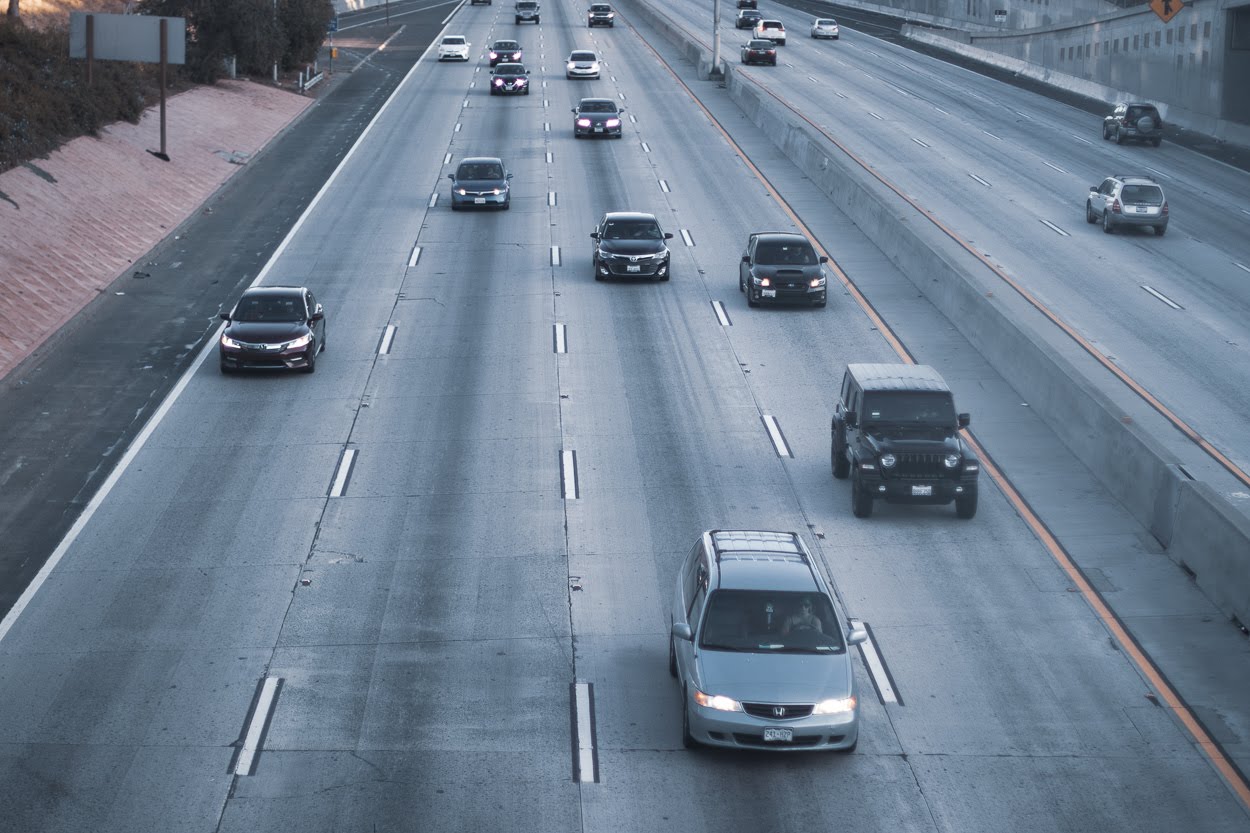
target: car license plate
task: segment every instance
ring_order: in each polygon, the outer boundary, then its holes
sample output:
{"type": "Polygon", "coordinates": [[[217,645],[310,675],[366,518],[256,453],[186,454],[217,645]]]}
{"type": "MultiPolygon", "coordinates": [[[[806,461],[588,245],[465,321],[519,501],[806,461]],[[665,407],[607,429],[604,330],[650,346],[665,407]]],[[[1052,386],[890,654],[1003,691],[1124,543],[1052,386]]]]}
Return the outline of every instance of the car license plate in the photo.
{"type": "Polygon", "coordinates": [[[638,265],[626,265],[627,272],[640,272],[642,266],[638,265]]]}
{"type": "Polygon", "coordinates": [[[603,133],[604,131],[604,127],[600,126],[596,126],[595,128],[594,126],[594,132],[597,133],[603,133]]]}
{"type": "Polygon", "coordinates": [[[927,497],[932,496],[933,490],[932,485],[913,485],[911,488],[911,492],[912,496],[923,497],[927,497]]]}
{"type": "Polygon", "coordinates": [[[1141,206],[1136,206],[1134,209],[1136,213],[1148,213],[1148,208],[1141,206]]]}
{"type": "Polygon", "coordinates": [[[484,197],[474,197],[474,204],[485,204],[486,201],[484,197]]]}
{"type": "Polygon", "coordinates": [[[768,298],[776,297],[776,289],[764,289],[761,291],[762,297],[770,297],[768,298]]]}
{"type": "Polygon", "coordinates": [[[763,740],[767,742],[792,742],[793,738],[793,733],[792,729],[786,728],[765,728],[763,731],[763,740]]]}

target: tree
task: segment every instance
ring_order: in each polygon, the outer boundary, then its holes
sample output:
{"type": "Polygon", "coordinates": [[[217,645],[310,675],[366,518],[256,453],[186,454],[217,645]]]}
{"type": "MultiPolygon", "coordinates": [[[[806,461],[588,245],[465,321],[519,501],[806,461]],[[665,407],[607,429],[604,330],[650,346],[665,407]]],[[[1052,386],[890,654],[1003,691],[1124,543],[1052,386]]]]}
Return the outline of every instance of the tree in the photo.
{"type": "Polygon", "coordinates": [[[7,17],[13,20],[16,20],[20,18],[20,0],[8,0],[7,17]]]}

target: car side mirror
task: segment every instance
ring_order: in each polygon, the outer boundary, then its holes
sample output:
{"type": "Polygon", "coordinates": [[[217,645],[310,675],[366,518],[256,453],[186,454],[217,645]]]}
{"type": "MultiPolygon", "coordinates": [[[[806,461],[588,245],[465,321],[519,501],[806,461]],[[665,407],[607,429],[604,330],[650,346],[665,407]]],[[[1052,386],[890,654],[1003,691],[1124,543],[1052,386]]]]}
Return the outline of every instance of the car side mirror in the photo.
{"type": "Polygon", "coordinates": [[[689,641],[693,641],[693,633],[688,623],[674,623],[671,628],[671,633],[673,637],[689,641]]]}
{"type": "Polygon", "coordinates": [[[454,174],[449,173],[448,175],[447,173],[447,178],[454,181],[455,177],[454,174]]]}
{"type": "Polygon", "coordinates": [[[525,70],[525,74],[527,75],[531,73],[530,72],[529,70],[525,70]]]}
{"type": "Polygon", "coordinates": [[[575,115],[578,114],[578,109],[576,108],[571,108],[570,112],[574,113],[575,115]]]}
{"type": "Polygon", "coordinates": [[[622,106],[618,108],[618,113],[625,112],[626,108],[622,106]]]}
{"type": "Polygon", "coordinates": [[[750,256],[745,254],[741,257],[741,262],[744,263],[750,263],[750,256]]]}
{"type": "Polygon", "coordinates": [[[507,175],[506,173],[506,179],[510,180],[511,179],[513,178],[513,174],[512,173],[508,173],[507,175]]]}
{"type": "Polygon", "coordinates": [[[1098,192],[1100,187],[1101,186],[1095,185],[1089,187],[1090,192],[1098,192]]]}
{"type": "Polygon", "coordinates": [[[223,313],[219,313],[219,317],[221,320],[229,322],[231,318],[230,314],[226,312],[221,312],[223,313]]]}
{"type": "Polygon", "coordinates": [[[819,263],[823,264],[828,263],[829,259],[827,256],[820,256],[819,259],[819,263]]]}
{"type": "Polygon", "coordinates": [[[597,240],[601,237],[600,236],[598,232],[592,232],[591,234],[590,232],[590,237],[597,240]]]}
{"type": "Polygon", "coordinates": [[[849,645],[857,645],[867,641],[868,635],[866,629],[860,621],[856,620],[850,620],[848,624],[850,625],[850,629],[847,635],[847,641],[849,645]]]}
{"type": "Polygon", "coordinates": [[[960,428],[967,428],[970,424],[970,413],[960,413],[957,418],[958,420],[958,424],[960,428]]]}
{"type": "Polygon", "coordinates": [[[664,232],[664,239],[672,239],[674,235],[671,233],[666,232],[665,234],[664,232]]]}
{"type": "Polygon", "coordinates": [[[847,410],[844,415],[844,422],[848,428],[856,428],[858,424],[857,413],[852,410],[847,410]]]}
{"type": "Polygon", "coordinates": [[[319,321],[324,319],[324,313],[321,311],[316,311],[311,315],[309,319],[310,323],[313,322],[319,321]]]}

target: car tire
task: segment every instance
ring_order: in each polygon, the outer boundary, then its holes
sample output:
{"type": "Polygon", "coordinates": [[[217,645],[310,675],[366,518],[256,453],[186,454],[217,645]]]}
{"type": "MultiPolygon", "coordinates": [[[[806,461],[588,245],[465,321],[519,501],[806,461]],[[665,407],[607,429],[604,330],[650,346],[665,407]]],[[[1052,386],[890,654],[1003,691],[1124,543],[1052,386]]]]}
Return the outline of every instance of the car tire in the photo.
{"type": "Polygon", "coordinates": [[[1086,209],[1086,222],[1089,224],[1095,224],[1098,219],[1093,210],[1091,201],[1087,200],[1086,209]]]}
{"type": "Polygon", "coordinates": [[[521,21],[521,17],[516,17],[515,20],[515,25],[520,25],[521,21]]]}
{"type": "Polygon", "coordinates": [[[230,367],[223,362],[219,365],[220,367],[220,371],[222,375],[234,375],[235,369],[230,367]]]}
{"type": "Polygon", "coordinates": [[[972,518],[976,515],[978,500],[977,492],[971,492],[973,493],[957,496],[955,500],[956,513],[958,518],[967,520],[972,518]]]}
{"type": "Polygon", "coordinates": [[[1114,234],[1114,227],[1110,219],[1111,211],[1104,210],[1102,221],[1102,227],[1105,234],[1114,234]]]}
{"type": "Polygon", "coordinates": [[[606,278],[601,274],[597,260],[598,259],[592,258],[592,268],[594,275],[595,281],[602,281],[606,278]]]}
{"type": "Polygon", "coordinates": [[[856,741],[850,746],[840,750],[838,750],[839,754],[848,755],[853,753],[856,751],[858,744],[858,735],[856,741]]]}
{"type": "Polygon", "coordinates": [[[759,304],[759,300],[755,297],[751,287],[746,290],[748,306],[755,309],[759,304]]]}
{"type": "Polygon", "coordinates": [[[302,372],[306,374],[311,374],[315,373],[316,367],[316,357],[317,351],[314,351],[309,357],[306,367],[302,369],[302,372]]]}
{"type": "Polygon", "coordinates": [[[873,506],[873,496],[862,487],[859,476],[853,476],[851,482],[851,502],[853,515],[857,518],[865,519],[871,517],[873,506]]]}
{"type": "Polygon", "coordinates": [[[745,281],[743,277],[740,272],[740,276],[738,286],[740,293],[745,293],[746,290],[745,281]]]}
{"type": "Polygon", "coordinates": [[[1124,137],[1122,132],[1118,126],[1115,128],[1115,132],[1114,139],[1117,145],[1122,145],[1124,142],[1124,137]]]}
{"type": "Polygon", "coordinates": [[[1110,137],[1110,133],[1107,125],[1105,123],[1102,127],[1102,135],[1101,137],[1103,141],[1107,141],[1110,137]]]}
{"type": "Polygon", "coordinates": [[[501,206],[501,210],[506,211],[510,209],[510,198],[504,202],[501,206]]]}
{"type": "Polygon", "coordinates": [[[1167,223],[1162,225],[1156,226],[1154,228],[1155,235],[1158,237],[1164,236],[1167,230],[1167,223]]]}
{"type": "Polygon", "coordinates": [[[684,685],[681,689],[682,703],[682,743],[684,748],[688,749],[692,749],[696,748],[698,744],[691,734],[689,724],[689,699],[684,685]]]}
{"type": "Polygon", "coordinates": [[[540,17],[535,17],[534,22],[536,25],[540,24],[540,17]]]}
{"type": "Polygon", "coordinates": [[[849,476],[850,470],[850,466],[844,450],[839,448],[836,440],[831,443],[831,468],[834,479],[844,480],[849,476]]]}
{"type": "Polygon", "coordinates": [[[670,633],[669,646],[669,672],[671,676],[675,678],[678,676],[678,672],[676,660],[674,639],[670,633]]]}

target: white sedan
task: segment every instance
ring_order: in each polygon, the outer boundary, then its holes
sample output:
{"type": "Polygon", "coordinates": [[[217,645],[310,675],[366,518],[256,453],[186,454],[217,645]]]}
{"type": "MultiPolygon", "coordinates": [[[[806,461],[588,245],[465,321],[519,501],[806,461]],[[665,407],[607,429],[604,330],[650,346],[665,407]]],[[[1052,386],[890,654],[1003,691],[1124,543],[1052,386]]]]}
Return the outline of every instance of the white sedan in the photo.
{"type": "Polygon", "coordinates": [[[439,61],[450,60],[459,60],[468,61],[470,45],[464,36],[451,35],[443,37],[439,45],[437,54],[439,61]]]}
{"type": "Polygon", "coordinates": [[[818,18],[813,21],[810,32],[811,38],[824,38],[839,39],[839,27],[836,20],[830,18],[822,19],[818,18]]]}
{"type": "Polygon", "coordinates": [[[570,55],[566,64],[566,78],[591,78],[596,79],[600,78],[600,64],[595,51],[585,50],[574,50],[570,55]]]}

